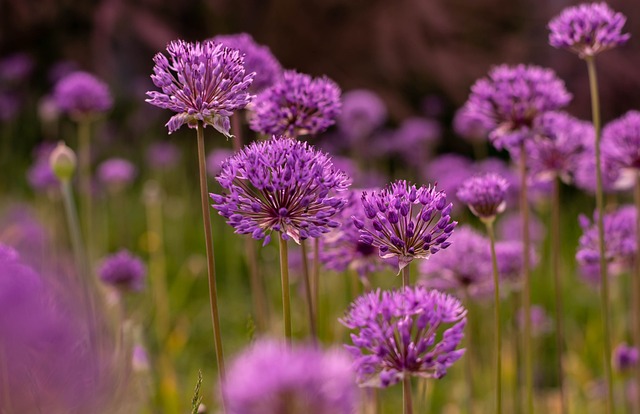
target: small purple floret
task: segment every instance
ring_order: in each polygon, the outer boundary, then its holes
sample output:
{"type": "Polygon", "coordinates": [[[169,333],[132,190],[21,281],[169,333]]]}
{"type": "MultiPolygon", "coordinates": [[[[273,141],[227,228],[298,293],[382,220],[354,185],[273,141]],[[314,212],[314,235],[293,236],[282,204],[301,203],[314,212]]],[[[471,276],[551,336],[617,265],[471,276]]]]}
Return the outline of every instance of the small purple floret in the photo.
{"type": "Polygon", "coordinates": [[[464,182],[457,192],[458,199],[468,205],[473,214],[483,220],[493,220],[497,214],[502,213],[506,207],[506,203],[507,189],[509,185],[505,179],[499,175],[494,173],[488,173],[484,175],[472,177],[464,182]]]}

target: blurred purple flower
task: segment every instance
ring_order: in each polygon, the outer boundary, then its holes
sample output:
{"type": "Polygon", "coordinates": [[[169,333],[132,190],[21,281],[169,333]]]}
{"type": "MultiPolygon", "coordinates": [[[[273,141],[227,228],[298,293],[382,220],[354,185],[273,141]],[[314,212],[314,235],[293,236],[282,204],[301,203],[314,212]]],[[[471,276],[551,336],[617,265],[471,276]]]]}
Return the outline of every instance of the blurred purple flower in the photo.
{"type": "Polygon", "coordinates": [[[146,161],[151,168],[159,170],[172,169],[178,164],[181,156],[180,149],[175,144],[164,141],[156,142],[149,145],[146,152],[146,161]]]}
{"type": "Polygon", "coordinates": [[[53,94],[56,104],[60,110],[76,120],[98,115],[108,111],[113,106],[113,101],[108,86],[93,75],[85,72],[73,72],[60,79],[55,86],[53,94]]]}
{"type": "Polygon", "coordinates": [[[359,382],[362,386],[385,387],[396,384],[409,376],[440,379],[446,375],[447,369],[464,354],[465,349],[457,349],[463,337],[463,331],[466,324],[466,310],[456,298],[435,290],[428,290],[420,285],[392,291],[374,291],[359,297],[351,304],[344,318],[340,319],[341,323],[350,329],[355,330],[351,335],[353,346],[347,346],[354,358],[354,366],[359,382]]]}
{"type": "Polygon", "coordinates": [[[7,122],[13,120],[17,117],[19,113],[22,108],[23,101],[21,96],[14,92],[0,90],[0,121],[7,122]]]}
{"type": "Polygon", "coordinates": [[[601,52],[620,46],[629,40],[631,34],[621,33],[627,18],[623,14],[614,12],[605,2],[600,3],[586,3],[566,8],[557,16],[550,21],[548,27],[550,31],[549,40],[550,46],[567,49],[577,54],[582,58],[594,56],[601,52]]]}
{"type": "Polygon", "coordinates": [[[410,185],[407,181],[398,180],[379,191],[363,192],[361,198],[364,209],[365,221],[353,216],[354,225],[360,230],[360,241],[378,249],[380,257],[384,259],[398,257],[399,272],[415,259],[424,259],[451,245],[447,240],[457,224],[450,216],[452,204],[447,204],[446,194],[431,187],[410,185]]]}
{"type": "MultiPolygon", "coordinates": [[[[495,246],[496,250],[496,256],[500,280],[504,283],[504,287],[508,287],[514,291],[520,288],[524,266],[524,248],[521,240],[506,240],[504,241],[498,241],[495,246]]],[[[530,266],[535,267],[540,259],[532,246],[529,254],[530,266]]]]}
{"type": "Polygon", "coordinates": [[[283,70],[279,62],[273,55],[268,47],[257,43],[249,33],[239,33],[238,34],[218,35],[211,39],[213,41],[217,43],[221,43],[226,47],[239,50],[244,56],[244,66],[247,72],[254,72],[255,74],[253,81],[249,89],[252,92],[259,92],[275,83],[282,75],[283,70]]]}
{"type": "Polygon", "coordinates": [[[486,174],[472,177],[466,180],[458,190],[456,194],[458,199],[467,205],[474,215],[483,220],[493,221],[497,215],[503,212],[506,208],[506,201],[507,189],[509,185],[507,181],[499,175],[494,173],[488,173],[486,174]]]}
{"type": "MultiPolygon", "coordinates": [[[[553,324],[547,313],[543,307],[539,305],[533,305],[530,309],[530,317],[532,336],[538,337],[550,332],[552,330],[553,324]]],[[[525,320],[525,315],[522,309],[518,310],[517,318],[518,326],[523,327],[525,320]]]]}
{"type": "Polygon", "coordinates": [[[365,89],[356,89],[344,93],[342,97],[342,111],[338,118],[337,123],[339,130],[350,139],[358,140],[368,136],[385,122],[387,117],[387,110],[385,104],[382,100],[375,92],[365,89]]]}
{"type": "Polygon", "coordinates": [[[456,113],[453,120],[453,128],[455,133],[467,141],[472,143],[477,142],[483,142],[487,141],[489,133],[493,128],[494,124],[492,121],[487,118],[472,116],[466,106],[462,106],[456,113]]]}
{"type": "Polygon", "coordinates": [[[238,50],[225,47],[221,44],[209,41],[190,43],[180,40],[169,42],[167,49],[171,62],[161,52],[154,56],[154,73],[151,78],[155,86],[163,91],[147,91],[147,102],[158,107],[171,110],[177,113],[166,124],[170,134],[176,131],[185,124],[192,128],[196,128],[198,122],[202,122],[204,126],[210,125],[227,137],[230,137],[230,116],[236,111],[243,108],[250,103],[253,97],[248,91],[256,73],[246,73],[242,54],[238,50]]]}
{"type": "Polygon", "coordinates": [[[340,96],[341,92],[337,84],[325,76],[321,78],[313,78],[309,75],[287,70],[279,81],[258,95],[252,107],[253,112],[250,116],[250,128],[257,132],[270,135],[285,135],[291,137],[296,137],[302,135],[314,135],[322,132],[335,123],[336,117],[340,114],[341,106],[340,96]]]}
{"type": "Polygon", "coordinates": [[[546,112],[557,110],[567,105],[572,97],[566,89],[563,81],[559,79],[552,70],[536,66],[519,64],[515,66],[502,65],[492,68],[487,77],[480,79],[472,86],[468,101],[465,105],[469,116],[486,125],[492,125],[489,137],[496,148],[514,150],[527,138],[531,137],[531,128],[536,117],[546,112]]]}
{"type": "Polygon", "coordinates": [[[97,174],[100,181],[105,185],[116,190],[120,190],[131,184],[137,175],[137,169],[130,161],[120,158],[112,158],[102,162],[98,167],[97,174]]]}
{"type": "Polygon", "coordinates": [[[420,167],[429,159],[435,147],[441,136],[441,126],[437,121],[429,119],[417,117],[412,117],[404,120],[390,139],[384,142],[386,154],[399,154],[407,162],[413,166],[420,167]]]}
{"type": "Polygon", "coordinates": [[[357,412],[358,402],[358,392],[349,362],[349,357],[341,351],[335,350],[324,351],[315,346],[307,345],[289,346],[283,343],[263,339],[258,341],[245,350],[232,362],[221,388],[227,412],[233,414],[351,414],[357,412]]]}
{"type": "Polygon", "coordinates": [[[10,84],[8,85],[24,82],[29,78],[35,66],[32,57],[25,53],[19,52],[8,56],[3,57],[0,61],[0,84],[10,84]]]}
{"type": "Polygon", "coordinates": [[[123,249],[116,253],[104,258],[98,270],[98,274],[100,278],[104,283],[125,291],[140,291],[144,288],[146,273],[146,267],[143,261],[138,257],[133,255],[128,251],[123,249]]]}
{"type": "Polygon", "coordinates": [[[35,149],[35,160],[27,172],[27,179],[33,190],[37,192],[58,191],[60,184],[58,180],[54,174],[50,164],[50,156],[55,147],[55,144],[47,142],[43,142],[35,149]]]}
{"type": "Polygon", "coordinates": [[[466,179],[473,175],[472,162],[469,158],[455,153],[446,153],[435,158],[425,166],[425,177],[427,181],[436,183],[438,187],[448,194],[456,194],[459,187],[466,179]]]}
{"type": "Polygon", "coordinates": [[[613,365],[617,371],[621,372],[625,371],[629,371],[635,367],[638,363],[640,355],[637,347],[627,345],[626,343],[620,343],[614,350],[613,358],[612,359],[613,365]]]}
{"type": "Polygon", "coordinates": [[[616,184],[618,186],[626,181],[631,185],[635,182],[637,175],[640,171],[640,112],[636,111],[629,111],[623,116],[609,123],[604,127],[601,145],[603,164],[610,170],[614,171],[618,177],[616,184]]]}
{"type": "Polygon", "coordinates": [[[207,172],[209,176],[214,177],[220,173],[222,169],[222,165],[224,161],[234,155],[234,151],[227,149],[221,148],[212,150],[207,156],[206,159],[206,166],[207,172]]]}
{"type": "Polygon", "coordinates": [[[284,137],[275,137],[271,140],[252,143],[222,163],[222,170],[216,179],[228,193],[211,194],[215,208],[239,234],[251,234],[254,239],[265,239],[265,244],[270,241],[270,232],[275,231],[280,233],[283,239],[291,238],[297,243],[310,237],[317,238],[340,224],[332,218],[346,205],[346,194],[340,194],[350,186],[350,181],[346,174],[334,167],[329,156],[304,143],[284,137]]]}

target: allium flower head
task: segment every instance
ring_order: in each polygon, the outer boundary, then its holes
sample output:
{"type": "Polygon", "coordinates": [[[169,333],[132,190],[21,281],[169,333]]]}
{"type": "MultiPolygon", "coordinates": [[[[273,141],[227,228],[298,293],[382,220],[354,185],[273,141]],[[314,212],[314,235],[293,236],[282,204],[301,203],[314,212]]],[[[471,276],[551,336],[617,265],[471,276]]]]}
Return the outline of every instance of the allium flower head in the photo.
{"type": "Polygon", "coordinates": [[[367,136],[386,121],[387,111],[385,104],[379,96],[375,92],[364,89],[358,89],[346,92],[342,97],[342,111],[338,118],[338,128],[348,137],[354,139],[359,139],[367,136]]]}
{"type": "Polygon", "coordinates": [[[89,118],[103,113],[112,108],[113,101],[107,85],[102,81],[90,74],[85,72],[73,72],[60,79],[55,86],[53,94],[55,102],[60,110],[76,120],[85,118],[89,118]]]}
{"type": "MultiPolygon", "coordinates": [[[[497,242],[495,248],[499,274],[501,282],[506,287],[513,289],[518,289],[521,284],[524,267],[524,249],[521,240],[506,240],[497,242]]],[[[529,258],[531,265],[535,267],[539,260],[539,258],[533,246],[529,252],[529,258]]]]}
{"type": "Polygon", "coordinates": [[[397,257],[400,271],[413,260],[426,258],[442,249],[447,248],[450,244],[447,240],[457,224],[450,216],[452,204],[447,204],[446,194],[433,187],[417,187],[399,179],[380,191],[362,192],[362,204],[364,208],[365,221],[353,216],[354,224],[360,231],[360,239],[363,243],[377,247],[381,258],[397,257]]]}
{"type": "Polygon", "coordinates": [[[107,186],[118,189],[122,188],[130,184],[135,179],[137,172],[136,167],[128,160],[120,158],[112,158],[102,162],[98,167],[97,174],[100,181],[107,186]]]}
{"type": "Polygon", "coordinates": [[[169,142],[158,142],[151,144],[147,149],[146,154],[146,160],[151,168],[161,170],[173,168],[179,161],[181,156],[180,149],[175,145],[169,142]]]}
{"type": "Polygon", "coordinates": [[[132,255],[128,250],[122,250],[105,258],[98,270],[98,275],[103,282],[121,289],[133,291],[139,291],[143,289],[144,285],[144,280],[146,276],[146,267],[143,262],[139,257],[132,255]]]}
{"type": "Polygon", "coordinates": [[[457,196],[460,200],[468,205],[473,214],[483,220],[493,220],[497,214],[502,213],[506,207],[506,199],[508,183],[504,178],[497,174],[493,173],[487,173],[487,174],[473,177],[465,181],[462,186],[458,189],[457,196]]]}
{"type": "Polygon", "coordinates": [[[373,291],[357,298],[350,306],[345,317],[340,320],[343,325],[355,331],[351,336],[353,346],[346,346],[354,358],[354,367],[360,384],[366,386],[386,387],[397,383],[408,376],[439,379],[446,375],[447,369],[464,354],[464,349],[457,349],[463,337],[463,331],[466,324],[466,310],[456,298],[435,290],[429,290],[421,286],[415,286],[393,291],[373,291]]]}
{"type": "Polygon", "coordinates": [[[358,392],[350,365],[349,356],[338,350],[324,351],[313,346],[305,345],[288,346],[283,343],[262,339],[252,345],[233,361],[221,388],[227,412],[233,414],[351,414],[357,412],[358,392]]]}
{"type": "Polygon", "coordinates": [[[228,48],[220,44],[209,41],[190,43],[180,40],[169,42],[167,49],[170,60],[160,52],[154,58],[154,73],[151,78],[155,86],[163,92],[153,91],[146,92],[149,97],[146,102],[164,109],[169,109],[177,113],[166,124],[171,134],[185,124],[192,128],[196,128],[198,122],[202,122],[204,126],[210,125],[226,136],[230,137],[230,116],[236,111],[243,108],[250,103],[253,97],[248,91],[256,73],[246,73],[242,54],[238,50],[228,48]]]}
{"type": "Polygon", "coordinates": [[[226,192],[222,194],[210,194],[214,202],[213,207],[233,226],[237,234],[251,234],[254,239],[265,239],[265,244],[270,241],[270,232],[275,231],[280,233],[283,239],[291,238],[297,243],[310,237],[317,238],[331,229],[340,226],[332,217],[345,206],[346,198],[341,193],[349,187],[350,181],[344,173],[334,167],[328,155],[317,150],[306,143],[282,137],[266,141],[254,142],[224,162],[217,180],[226,192]]]}
{"type": "Polygon", "coordinates": [[[492,125],[489,137],[496,148],[501,149],[517,148],[521,142],[530,136],[533,123],[536,117],[544,112],[557,110],[567,105],[572,97],[566,89],[563,81],[559,79],[552,70],[536,66],[520,64],[516,66],[502,65],[493,68],[489,73],[488,77],[480,79],[472,86],[469,98],[465,105],[468,111],[468,115],[485,125],[492,125]]]}
{"type": "Polygon", "coordinates": [[[459,136],[470,142],[486,142],[489,132],[494,128],[494,123],[489,119],[481,117],[476,117],[471,114],[466,106],[462,106],[456,113],[453,120],[453,129],[459,136]]]}
{"type": "Polygon", "coordinates": [[[549,40],[550,45],[556,48],[562,48],[570,50],[577,54],[582,58],[594,56],[601,52],[620,46],[629,40],[630,34],[621,32],[626,21],[626,17],[621,13],[614,12],[605,2],[601,3],[586,3],[565,9],[549,23],[548,27],[550,31],[549,40]]]}
{"type": "Polygon", "coordinates": [[[636,111],[629,111],[622,117],[607,124],[603,130],[603,136],[601,145],[604,163],[620,173],[630,169],[636,175],[640,169],[640,112],[636,111]]]}
{"type": "Polygon", "coordinates": [[[212,39],[214,42],[221,43],[226,47],[239,50],[244,56],[244,66],[247,72],[255,72],[255,77],[249,89],[253,92],[258,92],[270,86],[278,80],[282,75],[283,70],[279,62],[273,55],[268,47],[257,43],[249,33],[239,33],[238,34],[220,35],[216,36],[212,39]]]}
{"type": "MultiPolygon", "coordinates": [[[[608,263],[623,268],[630,268],[637,253],[635,227],[637,212],[634,206],[628,205],[623,206],[612,212],[604,214],[605,254],[605,258],[608,263]]],[[[583,233],[579,240],[579,245],[576,257],[578,262],[581,266],[598,265],[600,256],[598,246],[598,233],[597,226],[593,224],[584,216],[580,216],[580,224],[583,230],[583,233]]],[[[594,214],[594,222],[597,217],[597,210],[594,214]]]]}
{"type": "Polygon", "coordinates": [[[284,72],[283,77],[276,83],[259,94],[254,103],[250,123],[251,130],[265,134],[276,135],[285,135],[291,137],[303,135],[313,135],[322,132],[335,123],[336,117],[340,114],[341,106],[340,96],[341,92],[337,84],[327,77],[313,78],[309,75],[290,70],[284,72]]]}
{"type": "Polygon", "coordinates": [[[627,371],[635,367],[638,363],[640,355],[637,347],[630,346],[625,343],[621,343],[614,349],[613,360],[613,364],[617,371],[627,371]]]}

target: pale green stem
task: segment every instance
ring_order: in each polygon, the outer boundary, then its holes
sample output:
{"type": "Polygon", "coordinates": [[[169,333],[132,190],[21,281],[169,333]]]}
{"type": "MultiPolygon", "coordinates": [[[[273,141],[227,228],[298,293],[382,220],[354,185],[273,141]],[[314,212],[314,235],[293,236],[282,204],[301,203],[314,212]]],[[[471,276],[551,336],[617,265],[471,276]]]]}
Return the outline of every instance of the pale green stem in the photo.
{"type": "Polygon", "coordinates": [[[603,343],[603,352],[605,371],[605,378],[607,386],[607,414],[613,414],[615,411],[613,388],[613,383],[611,363],[611,337],[608,272],[605,254],[604,223],[603,219],[604,215],[604,198],[601,165],[601,150],[600,146],[601,136],[601,124],[598,86],[596,69],[594,57],[585,57],[587,65],[591,98],[592,116],[595,135],[596,193],[596,201],[599,253],[600,262],[601,284],[601,300],[603,333],[602,337],[603,343]]]}
{"type": "Polygon", "coordinates": [[[413,412],[412,400],[411,389],[411,379],[408,375],[403,378],[403,414],[412,414],[413,412]]]}
{"type": "Polygon", "coordinates": [[[499,285],[500,287],[499,274],[495,245],[495,235],[493,226],[494,218],[484,220],[490,241],[490,247],[491,251],[494,289],[494,319],[495,341],[495,398],[496,414],[502,414],[502,400],[501,393],[502,389],[501,372],[501,329],[500,294],[499,285]]]}
{"type": "Polygon", "coordinates": [[[301,248],[302,267],[303,273],[303,280],[307,305],[308,316],[309,318],[310,333],[313,341],[316,342],[317,340],[317,336],[316,321],[313,303],[312,293],[311,282],[308,269],[308,254],[305,239],[300,242],[301,248]]]}
{"type": "Polygon", "coordinates": [[[211,226],[209,206],[209,197],[205,157],[204,136],[204,129],[201,121],[199,121],[197,127],[197,139],[199,170],[201,201],[204,227],[207,261],[209,292],[211,313],[217,363],[218,367],[218,374],[221,384],[225,376],[225,370],[218,308],[215,264],[213,240],[211,226]]]}
{"type": "Polygon", "coordinates": [[[473,374],[474,370],[475,351],[474,336],[474,319],[470,317],[470,308],[472,303],[468,288],[466,286],[463,290],[465,304],[468,312],[467,315],[467,323],[465,335],[466,346],[464,370],[465,368],[465,381],[467,390],[466,397],[466,410],[467,414],[472,414],[474,411],[474,406],[473,402],[474,396],[474,378],[473,374]]]}
{"type": "Polygon", "coordinates": [[[284,238],[280,237],[280,266],[281,274],[282,296],[283,313],[284,323],[285,338],[289,344],[291,341],[291,326],[290,303],[288,260],[288,253],[287,242],[284,238]]]}
{"type": "MultiPolygon", "coordinates": [[[[633,332],[634,338],[634,346],[640,346],[640,255],[636,255],[635,266],[635,273],[632,278],[632,284],[633,295],[632,293],[634,320],[633,319],[634,326],[633,332]]],[[[634,200],[637,211],[640,211],[640,173],[636,172],[634,191],[634,200]]],[[[636,240],[637,246],[640,246],[640,214],[638,214],[636,220],[636,240]]],[[[640,364],[636,364],[635,371],[636,384],[640,384],[640,364]]],[[[636,400],[635,402],[636,412],[640,412],[640,392],[635,392],[636,400]]]]}

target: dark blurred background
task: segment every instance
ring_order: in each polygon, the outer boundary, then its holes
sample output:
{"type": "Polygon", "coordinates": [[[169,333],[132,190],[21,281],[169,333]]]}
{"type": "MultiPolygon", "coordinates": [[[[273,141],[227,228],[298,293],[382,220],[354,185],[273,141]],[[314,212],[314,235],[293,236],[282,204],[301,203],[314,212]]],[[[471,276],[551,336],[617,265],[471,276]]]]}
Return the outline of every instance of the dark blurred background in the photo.
{"type": "MultiPolygon", "coordinates": [[[[392,119],[439,110],[445,123],[467,97],[469,86],[494,64],[523,62],[552,67],[565,79],[575,98],[570,111],[583,118],[590,117],[585,65],[571,53],[547,46],[547,21],[574,1],[494,0],[228,0],[178,1],[156,0],[0,0],[0,57],[16,52],[28,52],[36,61],[33,83],[43,94],[52,88],[48,70],[60,61],[75,61],[80,68],[94,72],[108,81],[119,99],[137,96],[142,100],[144,91],[152,86],[147,78],[151,72],[153,54],[164,49],[167,42],[176,38],[198,40],[222,33],[249,32],[258,41],[269,46],[284,66],[317,75],[326,74],[337,81],[344,90],[365,87],[378,92],[387,102],[392,119]]],[[[625,47],[603,54],[598,61],[602,81],[603,115],[607,121],[631,108],[640,108],[640,78],[637,74],[640,63],[640,44],[633,38],[625,47]]],[[[611,7],[628,15],[627,31],[639,33],[640,10],[636,0],[611,1],[611,7]]]]}

